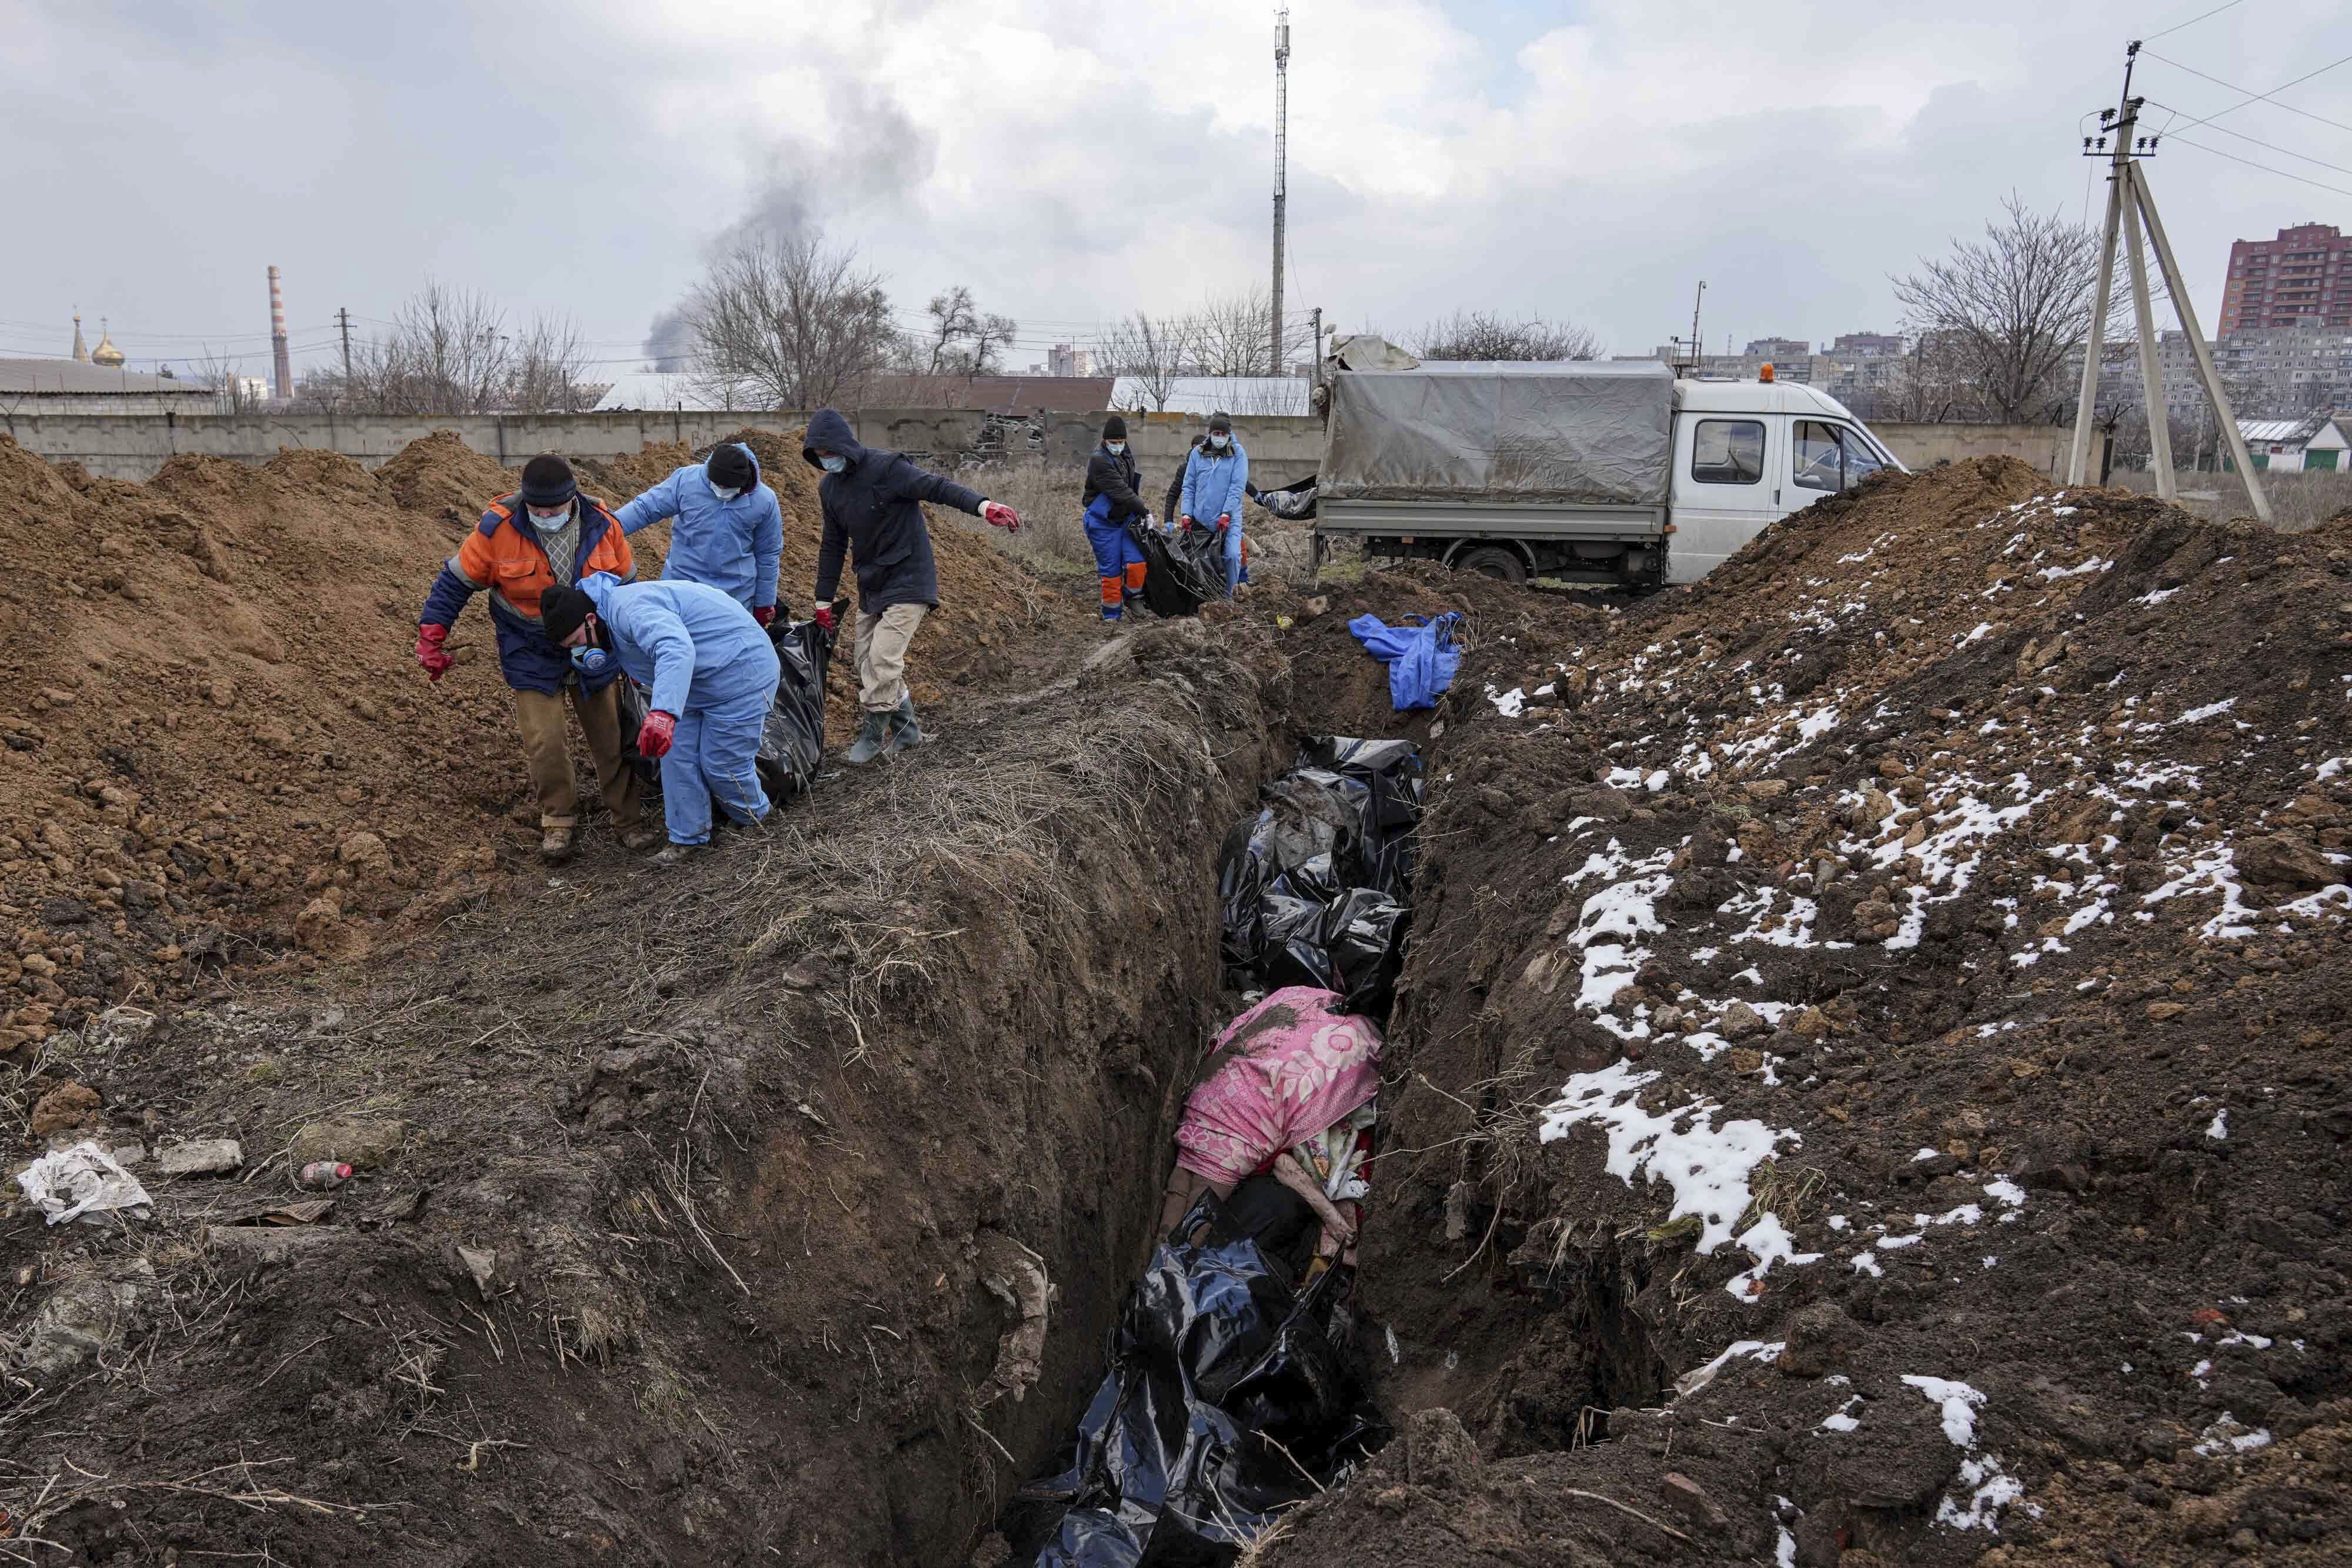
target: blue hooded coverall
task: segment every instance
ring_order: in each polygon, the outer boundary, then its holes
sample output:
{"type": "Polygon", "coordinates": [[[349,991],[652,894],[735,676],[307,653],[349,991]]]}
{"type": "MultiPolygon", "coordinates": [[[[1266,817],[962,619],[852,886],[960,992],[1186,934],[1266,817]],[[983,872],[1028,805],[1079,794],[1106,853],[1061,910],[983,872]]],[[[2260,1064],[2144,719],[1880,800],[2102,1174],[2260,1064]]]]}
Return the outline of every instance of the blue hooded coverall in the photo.
{"type": "Polygon", "coordinates": [[[628,584],[600,572],[579,584],[593,601],[615,657],[629,677],[652,690],[647,707],[677,716],[672,748],[660,761],[668,837],[673,843],[700,845],[710,840],[713,799],[739,821],[756,824],[771,808],[757,774],[755,758],[780,680],[780,664],[769,636],[742,605],[717,588],[679,580],[628,584]]]}
{"type": "Polygon", "coordinates": [[[1206,443],[1192,451],[1184,471],[1180,515],[1192,517],[1199,526],[1213,528],[1218,516],[1230,516],[1230,524],[1222,538],[1228,598],[1241,581],[1244,517],[1243,507],[1248,486],[1248,456],[1237,439],[1224,454],[1213,453],[1206,443]]]}
{"type": "Polygon", "coordinates": [[[735,447],[751,460],[754,479],[743,494],[722,502],[714,492],[704,464],[683,465],[620,508],[615,515],[625,535],[632,535],[665,517],[676,517],[661,579],[706,584],[724,591],[749,610],[772,606],[777,602],[777,577],[783,538],[781,510],[774,492],[761,482],[757,456],[740,442],[735,447]]]}

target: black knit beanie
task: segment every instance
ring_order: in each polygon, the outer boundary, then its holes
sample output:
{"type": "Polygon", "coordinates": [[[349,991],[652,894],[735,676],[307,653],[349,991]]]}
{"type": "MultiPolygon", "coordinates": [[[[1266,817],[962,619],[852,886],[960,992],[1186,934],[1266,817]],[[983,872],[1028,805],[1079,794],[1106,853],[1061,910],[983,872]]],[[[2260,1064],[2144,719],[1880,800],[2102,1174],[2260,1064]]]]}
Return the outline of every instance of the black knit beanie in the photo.
{"type": "Polygon", "coordinates": [[[1230,434],[1232,427],[1230,415],[1223,411],[1217,411],[1210,416],[1207,428],[1212,434],[1230,434]]]}
{"type": "Polygon", "coordinates": [[[1102,430],[1102,438],[1105,442],[1115,440],[1124,441],[1128,434],[1125,422],[1121,414],[1112,413],[1106,421],[1102,430]]]}
{"type": "Polygon", "coordinates": [[[578,487],[572,467],[562,456],[552,454],[542,454],[529,460],[522,468],[521,497],[527,505],[550,508],[570,501],[578,495],[578,487]]]}
{"type": "Polygon", "coordinates": [[[575,587],[553,585],[541,591],[540,604],[543,628],[550,638],[560,643],[581,627],[595,609],[594,601],[585,591],[575,587]]]}
{"type": "Polygon", "coordinates": [[[707,476],[713,486],[747,490],[754,482],[755,468],[751,457],[739,444],[728,443],[714,448],[706,462],[707,476]]]}

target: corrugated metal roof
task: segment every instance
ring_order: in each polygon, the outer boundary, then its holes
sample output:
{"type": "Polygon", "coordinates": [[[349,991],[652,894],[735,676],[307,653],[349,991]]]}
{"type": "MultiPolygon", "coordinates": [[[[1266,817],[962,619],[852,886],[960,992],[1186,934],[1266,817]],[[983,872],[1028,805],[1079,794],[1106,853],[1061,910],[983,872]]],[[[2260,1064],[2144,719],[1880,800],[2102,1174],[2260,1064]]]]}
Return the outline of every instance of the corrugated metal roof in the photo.
{"type": "Polygon", "coordinates": [[[1119,409],[1154,411],[1201,416],[1222,411],[1233,415],[1305,415],[1310,413],[1310,383],[1306,377],[1180,377],[1171,384],[1164,412],[1150,395],[1145,382],[1138,377],[1119,377],[1111,405],[1119,409]]]}
{"type": "Polygon", "coordinates": [[[0,358],[0,393],[109,394],[165,392],[194,396],[209,395],[206,389],[191,382],[123,371],[63,359],[30,358],[0,358]]]}
{"type": "Polygon", "coordinates": [[[2305,441],[2326,421],[2318,416],[2307,416],[2300,419],[2285,420],[2255,420],[2241,419],[2237,422],[2242,437],[2246,441],[2280,444],[2305,441]]]}

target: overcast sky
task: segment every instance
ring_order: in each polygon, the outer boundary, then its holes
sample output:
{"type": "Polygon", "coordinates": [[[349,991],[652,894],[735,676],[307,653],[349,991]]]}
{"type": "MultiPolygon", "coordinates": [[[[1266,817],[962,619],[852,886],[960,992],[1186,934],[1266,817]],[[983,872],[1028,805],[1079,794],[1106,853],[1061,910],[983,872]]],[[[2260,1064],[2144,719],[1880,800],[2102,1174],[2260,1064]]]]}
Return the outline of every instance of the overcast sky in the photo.
{"type": "MultiPolygon", "coordinates": [[[[484,290],[514,314],[568,312],[614,372],[640,366],[647,327],[692,282],[714,237],[741,221],[813,221],[862,249],[910,319],[935,290],[958,282],[1021,323],[1014,366],[1136,307],[1171,313],[1268,277],[1275,8],[1254,0],[724,3],[409,0],[403,5],[0,0],[0,354],[66,352],[77,305],[94,345],[101,315],[134,364],[224,348],[267,365],[266,265],[280,265],[299,360],[323,359],[343,305],[368,329],[428,277],[484,290]]],[[[2352,63],[2283,88],[2352,48],[2352,0],[2248,0],[2199,21],[2213,0],[1676,4],[1670,0],[1299,0],[1290,17],[1290,307],[1397,335],[1457,307],[1562,318],[1597,329],[1613,352],[1642,352],[1688,326],[1694,284],[1708,281],[1703,333],[1712,349],[1773,333],[1815,340],[1900,324],[1885,278],[1980,227],[2006,193],[2096,222],[2081,117],[2116,100],[2126,39],[2149,39],[2137,87],[2183,125],[2273,88],[2301,114],[2259,101],[2168,141],[2151,178],[2210,331],[2231,241],[2313,218],[2352,229],[2352,63]]]]}

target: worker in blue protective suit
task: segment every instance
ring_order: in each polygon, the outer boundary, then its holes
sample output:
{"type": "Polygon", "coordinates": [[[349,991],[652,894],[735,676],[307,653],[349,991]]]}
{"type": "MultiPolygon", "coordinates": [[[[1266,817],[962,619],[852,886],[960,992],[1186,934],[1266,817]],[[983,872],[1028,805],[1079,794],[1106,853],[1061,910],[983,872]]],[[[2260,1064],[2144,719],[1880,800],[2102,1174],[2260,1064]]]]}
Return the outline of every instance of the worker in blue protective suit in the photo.
{"type": "Polygon", "coordinates": [[[1243,563],[1243,504],[1248,490],[1248,460],[1246,451],[1233,438],[1230,416],[1221,411],[1211,415],[1206,439],[1188,457],[1183,477],[1179,525],[1187,531],[1197,527],[1213,527],[1221,538],[1228,598],[1241,581],[1243,563]]]}
{"type": "Polygon", "coordinates": [[[648,714],[637,739],[639,754],[660,760],[668,844],[656,858],[673,864],[711,840],[714,800],[736,822],[756,825],[771,809],[755,768],[758,749],[780,680],[780,662],[768,635],[742,605],[709,585],[676,580],[630,584],[599,572],[574,589],[552,589],[541,597],[541,613],[549,634],[568,649],[574,666],[590,672],[609,662],[650,691],[648,714]]]}
{"type": "Polygon", "coordinates": [[[704,584],[724,591],[750,611],[757,622],[765,627],[776,615],[778,570],[782,552],[782,521],[777,497],[761,480],[757,459],[749,447],[739,443],[717,445],[703,463],[681,466],[621,507],[615,515],[625,536],[668,517],[676,518],[661,578],[704,584]]]}
{"type": "Polygon", "coordinates": [[[1082,503],[1085,531],[1097,560],[1100,582],[1101,619],[1107,622],[1121,622],[1126,606],[1139,600],[1145,583],[1146,563],[1132,528],[1152,526],[1148,505],[1139,495],[1139,475],[1128,445],[1126,423],[1121,415],[1113,413],[1104,423],[1101,444],[1088,460],[1082,503]]]}

